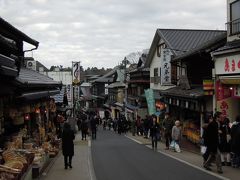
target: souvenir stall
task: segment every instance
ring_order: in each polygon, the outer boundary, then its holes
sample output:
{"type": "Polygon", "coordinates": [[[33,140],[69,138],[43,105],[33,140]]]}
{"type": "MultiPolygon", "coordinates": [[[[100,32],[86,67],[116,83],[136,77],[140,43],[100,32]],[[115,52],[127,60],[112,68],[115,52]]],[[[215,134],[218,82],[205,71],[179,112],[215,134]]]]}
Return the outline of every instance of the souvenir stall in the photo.
{"type": "Polygon", "coordinates": [[[16,131],[7,134],[5,141],[4,150],[2,150],[0,156],[2,160],[0,167],[0,177],[5,177],[8,179],[20,179],[24,177],[24,179],[29,179],[33,178],[38,177],[40,173],[44,166],[50,162],[50,158],[54,157],[58,154],[60,146],[60,141],[56,137],[53,130],[51,130],[47,125],[48,119],[48,115],[49,107],[47,101],[43,102],[29,105],[23,105],[19,107],[6,108],[4,111],[7,120],[10,121],[11,127],[16,131]]]}

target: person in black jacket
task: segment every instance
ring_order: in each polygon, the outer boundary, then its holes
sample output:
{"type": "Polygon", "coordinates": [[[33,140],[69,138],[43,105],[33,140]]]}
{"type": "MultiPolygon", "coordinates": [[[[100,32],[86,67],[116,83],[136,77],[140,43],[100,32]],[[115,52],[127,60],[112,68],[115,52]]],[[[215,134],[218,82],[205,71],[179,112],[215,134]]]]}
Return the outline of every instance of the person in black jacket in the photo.
{"type": "Polygon", "coordinates": [[[204,168],[211,171],[210,165],[216,158],[217,172],[219,173],[223,173],[222,170],[221,160],[219,148],[219,133],[221,133],[221,130],[219,129],[220,125],[219,124],[221,116],[221,113],[217,111],[214,117],[213,121],[210,122],[207,127],[207,137],[205,137],[206,141],[206,145],[209,152],[209,156],[204,165],[204,168]]]}
{"type": "Polygon", "coordinates": [[[221,133],[219,134],[220,138],[220,142],[219,147],[221,154],[221,158],[222,166],[228,165],[226,166],[231,166],[231,156],[230,151],[231,153],[230,140],[230,120],[228,118],[224,118],[224,120],[220,122],[220,129],[221,133]]]}
{"type": "Polygon", "coordinates": [[[173,126],[174,126],[174,122],[172,118],[171,118],[169,113],[167,113],[169,112],[165,113],[165,119],[164,119],[162,124],[163,126],[165,139],[166,147],[165,149],[169,149],[169,146],[172,140],[172,139],[171,135],[173,126]]]}
{"type": "Polygon", "coordinates": [[[232,165],[234,168],[239,167],[240,167],[240,116],[237,116],[236,121],[232,126],[231,129],[231,149],[233,153],[233,160],[232,165]]]}
{"type": "Polygon", "coordinates": [[[158,122],[157,124],[156,116],[153,116],[152,123],[150,130],[151,137],[152,141],[152,149],[158,150],[157,149],[157,143],[160,133],[160,128],[158,122]]]}
{"type": "Polygon", "coordinates": [[[71,128],[69,124],[69,123],[65,122],[67,123],[64,123],[64,125],[62,135],[62,152],[64,157],[64,161],[65,169],[69,168],[68,167],[72,168],[72,158],[74,154],[74,145],[73,141],[75,138],[74,132],[71,128]]]}

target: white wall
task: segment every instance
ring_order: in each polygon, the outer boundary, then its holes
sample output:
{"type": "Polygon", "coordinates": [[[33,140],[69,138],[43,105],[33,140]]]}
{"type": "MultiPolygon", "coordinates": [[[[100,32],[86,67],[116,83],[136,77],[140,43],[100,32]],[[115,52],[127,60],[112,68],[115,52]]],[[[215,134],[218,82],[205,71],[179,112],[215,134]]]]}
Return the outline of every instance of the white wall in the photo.
{"type": "Polygon", "coordinates": [[[52,72],[48,72],[45,74],[49,77],[54,79],[53,80],[57,81],[61,81],[63,85],[72,84],[72,75],[70,71],[50,71],[52,72]]]}
{"type": "MultiPolygon", "coordinates": [[[[158,74],[160,75],[161,59],[162,58],[157,56],[157,52],[155,49],[155,51],[152,62],[151,61],[150,68],[150,77],[154,77],[154,68],[158,68],[158,74]]],[[[161,86],[160,83],[156,84],[154,83],[150,83],[150,88],[152,89],[156,89],[154,90],[160,89],[161,86]]]]}

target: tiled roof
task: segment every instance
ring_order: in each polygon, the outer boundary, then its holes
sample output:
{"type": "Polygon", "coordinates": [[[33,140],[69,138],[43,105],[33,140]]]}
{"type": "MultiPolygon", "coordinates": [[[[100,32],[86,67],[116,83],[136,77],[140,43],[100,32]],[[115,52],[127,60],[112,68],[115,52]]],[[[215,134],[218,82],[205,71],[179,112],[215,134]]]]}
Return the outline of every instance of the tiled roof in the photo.
{"type": "Polygon", "coordinates": [[[38,86],[38,85],[43,86],[60,86],[63,84],[60,82],[55,81],[47,76],[44,75],[32,70],[25,68],[21,68],[19,74],[19,76],[15,79],[21,84],[31,86],[31,85],[38,86]]]}
{"type": "Polygon", "coordinates": [[[178,29],[158,29],[158,32],[160,36],[164,39],[170,49],[173,49],[173,53],[177,56],[182,54],[185,52],[195,48],[204,43],[219,35],[224,34],[226,34],[226,31],[212,30],[196,30],[178,29]]]}
{"type": "Polygon", "coordinates": [[[216,55],[214,54],[222,53],[224,51],[233,50],[234,49],[238,49],[239,52],[240,44],[240,40],[237,41],[229,42],[224,45],[224,46],[220,48],[213,52],[215,53],[212,54],[216,55]]]}
{"type": "Polygon", "coordinates": [[[183,89],[179,86],[175,87],[174,87],[167,90],[161,91],[161,95],[171,96],[187,98],[191,98],[194,99],[203,97],[204,95],[203,87],[201,86],[192,87],[191,89],[187,90],[183,89]]]}
{"type": "Polygon", "coordinates": [[[224,34],[226,34],[226,31],[218,30],[203,30],[183,29],[157,29],[156,33],[153,40],[147,59],[146,66],[149,67],[153,58],[155,51],[160,39],[162,39],[165,43],[168,49],[170,49],[175,57],[182,55],[187,52],[200,46],[208,41],[209,41],[218,36],[224,34]]]}
{"type": "Polygon", "coordinates": [[[118,68],[119,67],[115,67],[115,68],[106,74],[90,82],[94,82],[92,83],[97,82],[112,82],[113,80],[113,76],[116,72],[118,68]]]}

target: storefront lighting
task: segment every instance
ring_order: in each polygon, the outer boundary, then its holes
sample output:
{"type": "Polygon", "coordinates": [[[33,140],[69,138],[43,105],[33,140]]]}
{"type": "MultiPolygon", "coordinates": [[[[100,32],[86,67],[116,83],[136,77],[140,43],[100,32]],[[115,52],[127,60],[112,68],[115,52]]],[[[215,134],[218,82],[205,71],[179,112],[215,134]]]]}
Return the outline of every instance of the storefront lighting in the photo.
{"type": "Polygon", "coordinates": [[[230,87],[230,90],[233,90],[233,87],[230,87]]]}

